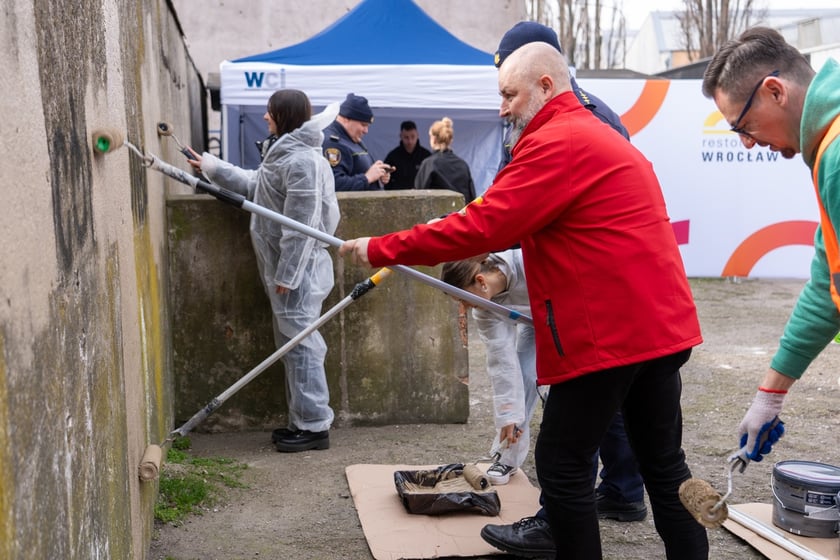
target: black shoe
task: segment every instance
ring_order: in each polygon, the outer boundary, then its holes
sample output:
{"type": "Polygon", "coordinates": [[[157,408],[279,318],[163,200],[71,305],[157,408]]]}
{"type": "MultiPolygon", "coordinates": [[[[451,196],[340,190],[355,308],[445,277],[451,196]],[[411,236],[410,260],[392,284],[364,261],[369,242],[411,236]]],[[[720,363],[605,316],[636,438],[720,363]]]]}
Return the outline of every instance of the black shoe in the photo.
{"type": "Polygon", "coordinates": [[[596,506],[599,519],[611,519],[623,522],[641,521],[645,519],[647,515],[647,509],[644,501],[634,502],[624,502],[612,499],[601,493],[596,493],[596,506]]]}
{"type": "Polygon", "coordinates": [[[272,433],[271,440],[273,444],[277,443],[282,439],[293,434],[298,430],[294,430],[287,428],[276,428],[272,433]]]}
{"type": "Polygon", "coordinates": [[[556,554],[556,549],[548,522],[538,517],[527,517],[510,525],[485,525],[479,533],[486,542],[503,551],[525,558],[553,558],[556,554]]]}
{"type": "Polygon", "coordinates": [[[305,430],[299,430],[279,439],[275,444],[278,451],[283,452],[297,452],[315,449],[318,450],[324,450],[329,449],[329,430],[318,432],[312,432],[305,430]]]}

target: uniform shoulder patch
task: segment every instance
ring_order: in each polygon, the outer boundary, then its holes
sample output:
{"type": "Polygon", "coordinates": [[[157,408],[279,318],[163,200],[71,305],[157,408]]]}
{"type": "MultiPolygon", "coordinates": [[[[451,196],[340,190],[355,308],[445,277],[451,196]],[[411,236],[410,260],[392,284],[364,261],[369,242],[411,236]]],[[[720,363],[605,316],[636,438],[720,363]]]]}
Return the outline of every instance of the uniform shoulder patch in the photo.
{"type": "Polygon", "coordinates": [[[335,148],[328,148],[323,152],[326,158],[331,166],[334,167],[340,163],[341,159],[341,153],[339,149],[335,148]]]}

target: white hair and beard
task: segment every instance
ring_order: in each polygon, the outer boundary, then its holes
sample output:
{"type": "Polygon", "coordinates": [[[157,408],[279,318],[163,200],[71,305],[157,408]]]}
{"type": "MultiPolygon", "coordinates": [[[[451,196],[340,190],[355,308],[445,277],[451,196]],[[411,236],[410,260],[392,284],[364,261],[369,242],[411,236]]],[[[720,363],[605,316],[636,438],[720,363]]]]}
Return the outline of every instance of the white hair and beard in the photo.
{"type": "Polygon", "coordinates": [[[543,101],[537,96],[538,88],[534,87],[530,99],[521,115],[517,116],[512,115],[507,119],[511,126],[511,130],[509,138],[509,142],[511,149],[516,145],[520,138],[522,133],[527,126],[544,105],[543,101]]]}

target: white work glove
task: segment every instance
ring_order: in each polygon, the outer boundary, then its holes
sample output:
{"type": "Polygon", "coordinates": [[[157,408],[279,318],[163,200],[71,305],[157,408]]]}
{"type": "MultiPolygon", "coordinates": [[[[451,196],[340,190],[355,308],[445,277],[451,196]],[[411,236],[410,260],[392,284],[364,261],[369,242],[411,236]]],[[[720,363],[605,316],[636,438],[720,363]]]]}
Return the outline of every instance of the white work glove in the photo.
{"type": "Polygon", "coordinates": [[[730,459],[740,459],[746,465],[750,460],[760,462],[772,449],[772,445],[776,443],[784,433],[784,423],[778,419],[786,392],[769,391],[760,387],[750,407],[739,426],[740,443],[741,447],[730,459]]]}

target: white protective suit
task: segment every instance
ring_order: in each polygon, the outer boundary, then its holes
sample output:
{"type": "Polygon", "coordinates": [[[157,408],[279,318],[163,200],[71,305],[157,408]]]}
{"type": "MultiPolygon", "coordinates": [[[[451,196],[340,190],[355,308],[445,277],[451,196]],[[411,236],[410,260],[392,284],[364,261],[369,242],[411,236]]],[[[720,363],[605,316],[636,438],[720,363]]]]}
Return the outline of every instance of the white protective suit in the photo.
{"type": "MultiPolygon", "coordinates": [[[[530,444],[529,424],[534,411],[538,395],[536,380],[536,351],[533,326],[509,321],[492,312],[474,307],[473,315],[486,350],[487,369],[493,390],[496,436],[491,447],[491,455],[497,451],[501,451],[499,462],[511,466],[520,467],[527,456],[530,444]],[[501,428],[514,422],[522,431],[518,442],[504,449],[499,449],[499,436],[501,428]]],[[[490,254],[506,279],[506,290],[493,297],[493,301],[526,315],[531,315],[521,250],[516,249],[490,254]]]]}
{"type": "MultiPolygon", "coordinates": [[[[202,170],[214,183],[246,196],[257,204],[331,235],[335,232],[340,217],[331,166],[321,152],[322,130],[337,116],[338,104],[333,104],[295,130],[280,137],[269,149],[258,170],[244,170],[207,153],[202,154],[202,170]]],[[[260,274],[272,307],[275,341],[278,349],[321,316],[322,303],[335,285],[332,261],[324,243],[255,213],[251,218],[250,232],[260,274]],[[286,294],[276,294],[277,285],[290,289],[286,294]]],[[[314,331],[283,356],[290,428],[317,432],[329,430],[335,414],[330,406],[324,363],[327,347],[321,333],[314,331]]]]}

